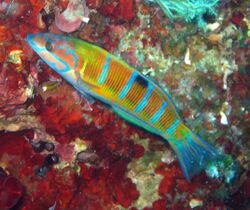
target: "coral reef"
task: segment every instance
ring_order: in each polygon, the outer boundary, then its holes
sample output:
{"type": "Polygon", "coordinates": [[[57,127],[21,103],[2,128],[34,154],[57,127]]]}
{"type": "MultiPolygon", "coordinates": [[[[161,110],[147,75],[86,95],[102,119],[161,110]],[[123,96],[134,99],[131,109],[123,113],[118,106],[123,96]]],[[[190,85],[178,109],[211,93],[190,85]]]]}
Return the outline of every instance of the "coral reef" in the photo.
{"type": "Polygon", "coordinates": [[[250,57],[250,17],[248,1],[229,0],[217,6],[218,1],[190,0],[169,1],[119,0],[64,0],[60,1],[44,0],[2,0],[0,4],[0,195],[0,209],[31,210],[29,209],[44,210],[52,209],[56,210],[127,209],[133,210],[198,209],[249,209],[250,187],[249,103],[250,57]],[[104,48],[119,57],[159,83],[166,91],[171,93],[180,114],[188,126],[203,138],[216,147],[221,156],[213,162],[200,174],[194,177],[189,184],[185,178],[169,145],[160,138],[124,121],[116,115],[104,104],[99,101],[90,104],[72,87],[46,65],[31,49],[25,39],[27,34],[47,31],[57,33],[64,33],[88,41],[104,48]],[[148,2],[158,2],[162,9],[157,5],[148,2]],[[198,30],[202,26],[207,30],[198,30]]]}

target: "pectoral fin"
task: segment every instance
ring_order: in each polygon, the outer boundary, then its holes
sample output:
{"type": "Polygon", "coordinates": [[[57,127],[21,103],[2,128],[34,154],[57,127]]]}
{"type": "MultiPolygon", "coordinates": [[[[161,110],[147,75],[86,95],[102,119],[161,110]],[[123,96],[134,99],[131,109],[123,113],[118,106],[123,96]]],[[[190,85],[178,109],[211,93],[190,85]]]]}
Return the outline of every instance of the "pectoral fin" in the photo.
{"type": "Polygon", "coordinates": [[[78,70],[77,72],[75,72],[77,83],[77,85],[81,87],[88,88],[88,89],[91,88],[100,88],[96,83],[88,81],[82,79],[83,77],[78,70]]]}
{"type": "Polygon", "coordinates": [[[81,79],[80,79],[79,75],[80,77],[79,73],[75,73],[77,74],[77,82],[73,85],[76,90],[87,100],[89,104],[93,104],[95,101],[95,99],[91,96],[93,95],[91,89],[93,86],[93,85],[86,82],[81,79]]]}

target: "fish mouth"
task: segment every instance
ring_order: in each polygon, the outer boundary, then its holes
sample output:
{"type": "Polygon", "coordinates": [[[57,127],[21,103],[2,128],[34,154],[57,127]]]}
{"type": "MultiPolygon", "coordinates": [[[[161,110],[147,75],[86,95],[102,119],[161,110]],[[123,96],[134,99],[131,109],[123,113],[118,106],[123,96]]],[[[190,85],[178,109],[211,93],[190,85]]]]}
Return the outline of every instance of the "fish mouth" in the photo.
{"type": "Polygon", "coordinates": [[[27,38],[27,41],[32,48],[33,48],[34,43],[33,40],[34,36],[35,38],[35,34],[28,34],[26,40],[27,38]]]}
{"type": "Polygon", "coordinates": [[[38,54],[40,55],[41,51],[43,50],[43,46],[41,45],[44,45],[40,43],[39,34],[28,34],[26,38],[28,43],[33,50],[38,54]]]}

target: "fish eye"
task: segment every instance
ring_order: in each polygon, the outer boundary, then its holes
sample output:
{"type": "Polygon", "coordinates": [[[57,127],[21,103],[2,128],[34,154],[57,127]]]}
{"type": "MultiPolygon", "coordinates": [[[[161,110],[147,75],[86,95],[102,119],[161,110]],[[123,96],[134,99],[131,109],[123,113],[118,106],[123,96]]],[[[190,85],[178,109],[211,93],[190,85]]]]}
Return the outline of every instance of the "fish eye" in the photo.
{"type": "Polygon", "coordinates": [[[45,44],[45,46],[46,50],[51,51],[52,51],[53,47],[51,41],[48,40],[45,44]]]}

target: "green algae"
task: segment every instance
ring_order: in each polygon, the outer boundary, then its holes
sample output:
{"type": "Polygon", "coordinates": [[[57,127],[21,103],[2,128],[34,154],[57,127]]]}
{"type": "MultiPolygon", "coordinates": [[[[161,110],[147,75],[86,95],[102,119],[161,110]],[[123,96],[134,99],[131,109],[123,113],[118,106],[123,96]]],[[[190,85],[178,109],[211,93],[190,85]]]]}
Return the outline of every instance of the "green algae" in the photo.
{"type": "Polygon", "coordinates": [[[194,1],[190,0],[167,0],[169,1],[163,0],[150,0],[150,2],[154,2],[158,4],[166,15],[173,21],[177,19],[183,20],[186,22],[194,22],[198,25],[197,26],[205,30],[206,30],[206,24],[207,24],[204,19],[204,15],[216,17],[217,13],[216,8],[219,1],[217,0],[198,0],[194,1]]]}

